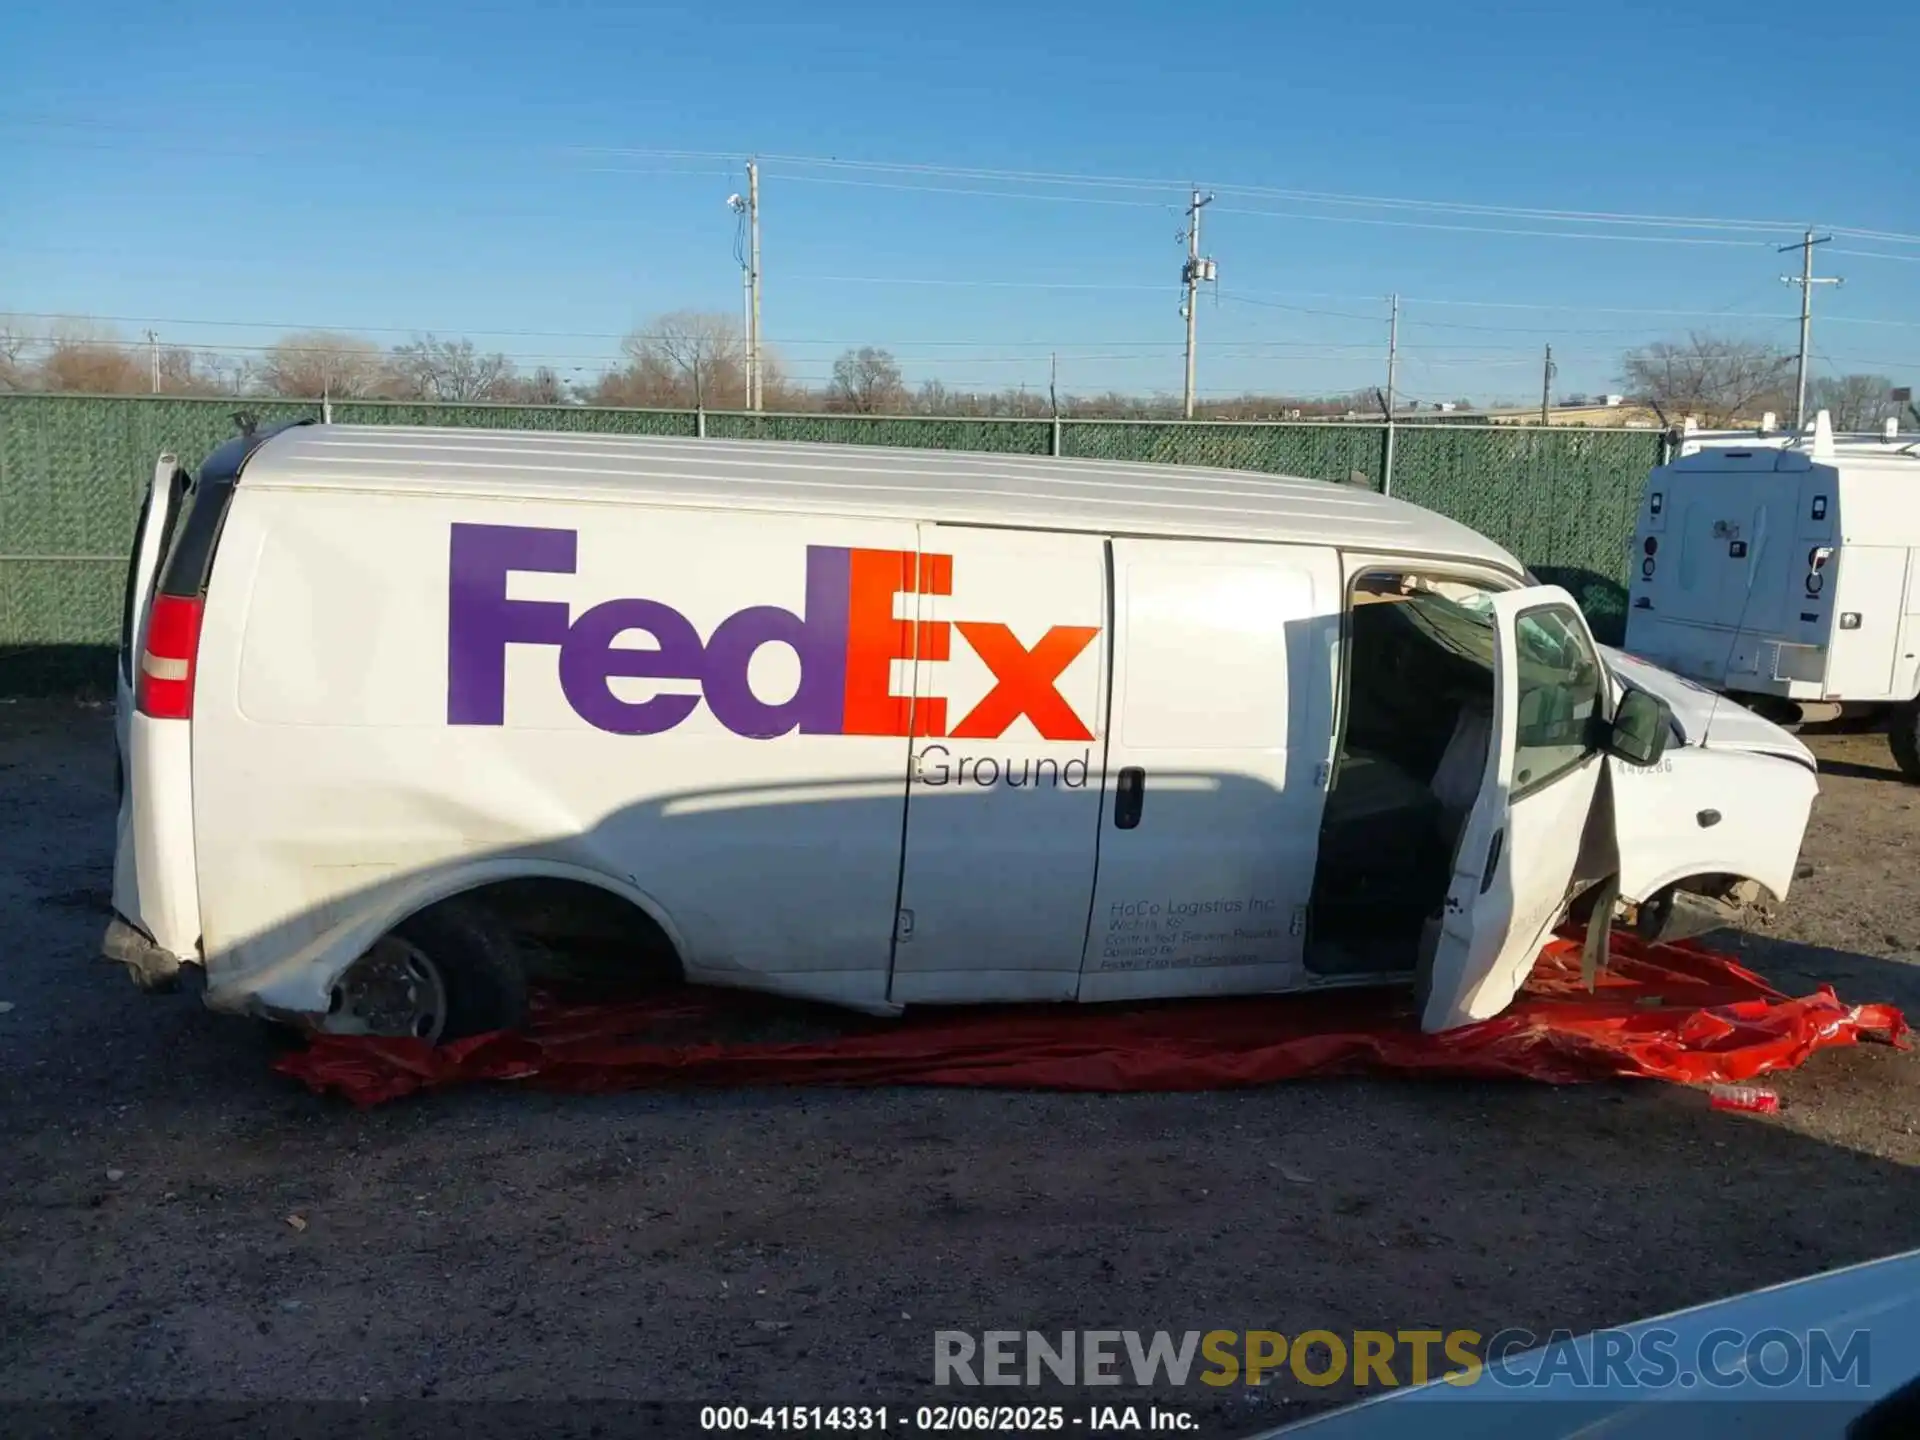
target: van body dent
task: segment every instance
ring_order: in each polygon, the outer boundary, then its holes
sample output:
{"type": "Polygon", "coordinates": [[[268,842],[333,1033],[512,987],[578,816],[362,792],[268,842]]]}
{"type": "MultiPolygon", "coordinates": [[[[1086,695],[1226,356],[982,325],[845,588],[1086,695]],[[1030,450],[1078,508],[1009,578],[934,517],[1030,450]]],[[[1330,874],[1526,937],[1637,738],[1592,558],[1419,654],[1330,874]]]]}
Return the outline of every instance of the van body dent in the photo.
{"type": "Polygon", "coordinates": [[[1565,591],[1530,585],[1516,559],[1465,526],[1353,487],[1211,470],[883,449],[481,431],[300,425],[229,442],[192,481],[162,460],[129,587],[121,729],[126,780],[108,953],[153,985],[202,963],[210,1006],[338,1029],[443,1037],[512,1021],[525,984],[500,900],[537,891],[600,900],[633,919],[674,974],[889,1013],[915,1003],[1106,1001],[1412,981],[1429,1030],[1489,1017],[1509,1003],[1549,933],[1571,915],[1671,928],[1700,906],[1787,893],[1816,782],[1807,752],[1772,725],[1713,749],[1687,730],[1687,689],[1662,671],[1603,654],[1565,591]]]}
{"type": "Polygon", "coordinates": [[[1808,434],[1686,432],[1673,461],[1652,471],[1643,494],[1632,550],[1626,649],[1754,708],[1792,722],[1830,720],[1849,714],[1888,720],[1893,752],[1907,778],[1920,781],[1920,443],[1917,435],[1834,436],[1822,411],[1808,434]]]}

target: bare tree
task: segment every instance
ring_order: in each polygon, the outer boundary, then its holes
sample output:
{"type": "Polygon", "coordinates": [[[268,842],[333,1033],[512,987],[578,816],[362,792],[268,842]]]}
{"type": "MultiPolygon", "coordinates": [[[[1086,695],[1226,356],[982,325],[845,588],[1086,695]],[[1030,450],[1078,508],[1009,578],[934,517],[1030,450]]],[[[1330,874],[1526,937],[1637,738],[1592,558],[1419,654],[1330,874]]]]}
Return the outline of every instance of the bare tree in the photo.
{"type": "Polygon", "coordinates": [[[448,403],[488,403],[510,398],[517,378],[513,364],[502,354],[479,352],[471,340],[443,340],[427,334],[406,345],[395,347],[387,360],[396,393],[405,398],[448,403]]]}
{"type": "Polygon", "coordinates": [[[198,396],[210,396],[235,392],[238,387],[234,378],[228,378],[221,357],[208,353],[199,353],[179,347],[163,347],[159,353],[159,390],[163,394],[198,396]]]}
{"type": "Polygon", "coordinates": [[[932,416],[955,415],[961,413],[962,397],[954,392],[946,383],[933,378],[922,383],[913,398],[912,408],[919,414],[932,416]]]}
{"type": "Polygon", "coordinates": [[[611,405],[681,407],[700,405],[710,409],[744,409],[747,398],[745,347],[736,321],[723,315],[682,311],[658,317],[622,341],[628,363],[604,375],[591,393],[595,403],[611,405]]]}
{"type": "Polygon", "coordinates": [[[571,403],[572,397],[566,384],[552,367],[542,366],[523,376],[514,377],[501,385],[495,398],[503,403],[545,406],[559,406],[571,403]]]}
{"type": "Polygon", "coordinates": [[[138,354],[110,331],[83,324],[64,323],[54,328],[48,348],[38,367],[38,388],[56,392],[110,394],[148,393],[153,389],[149,357],[144,353],[138,354]]]}
{"type": "Polygon", "coordinates": [[[34,342],[34,337],[29,327],[15,316],[0,314],[0,392],[27,389],[32,378],[31,367],[25,357],[28,349],[34,342]]]}
{"type": "Polygon", "coordinates": [[[845,352],[835,361],[829,391],[830,408],[863,414],[873,414],[897,411],[905,408],[906,391],[900,368],[888,351],[869,346],[845,352]]]}
{"type": "Polygon", "coordinates": [[[1785,409],[1794,360],[1762,342],[1695,332],[1682,342],[1660,341],[1635,349],[1623,356],[1621,379],[1635,399],[1656,405],[1676,422],[1690,415],[1709,425],[1726,425],[1752,417],[1758,408],[1785,409]]]}
{"type": "Polygon", "coordinates": [[[654,377],[643,375],[631,364],[604,371],[591,385],[582,389],[583,397],[589,405],[612,408],[641,408],[670,407],[675,403],[672,397],[654,393],[653,386],[654,377]]]}
{"type": "Polygon", "coordinates": [[[1820,378],[1810,383],[1810,413],[1823,409],[1828,411],[1832,427],[1839,431],[1864,431],[1873,429],[1897,413],[1898,408],[1891,398],[1892,382],[1888,377],[1877,375],[1854,374],[1845,376],[1820,378]]]}
{"type": "Polygon", "coordinates": [[[1095,396],[1063,398],[1061,408],[1064,415],[1076,418],[1101,419],[1180,419],[1183,412],[1179,397],[1163,395],[1142,396],[1111,390],[1095,396]]]}
{"type": "Polygon", "coordinates": [[[762,408],[769,411],[806,411],[819,409],[818,397],[803,385],[789,378],[784,364],[762,339],[760,356],[762,408]]]}
{"type": "Polygon", "coordinates": [[[388,379],[384,354],[375,343],[353,335],[324,331],[293,332],[281,338],[269,351],[253,372],[254,386],[265,393],[292,398],[362,399],[380,394],[388,379]]]}

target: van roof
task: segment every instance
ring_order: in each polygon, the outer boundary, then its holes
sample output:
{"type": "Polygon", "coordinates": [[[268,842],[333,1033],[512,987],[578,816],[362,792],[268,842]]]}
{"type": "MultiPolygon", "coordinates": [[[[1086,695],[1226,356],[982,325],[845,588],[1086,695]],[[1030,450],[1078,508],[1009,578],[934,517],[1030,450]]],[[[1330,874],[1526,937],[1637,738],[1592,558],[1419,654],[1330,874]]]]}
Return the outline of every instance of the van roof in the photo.
{"type": "Polygon", "coordinates": [[[1319,544],[1466,559],[1521,573],[1513,555],[1476,531],[1425,509],[1349,485],[1215,468],[867,446],[427,427],[307,425],[274,434],[253,454],[244,472],[244,488],[363,490],[450,496],[505,496],[606,503],[637,497],[661,505],[895,518],[926,522],[1319,544]]]}
{"type": "Polygon", "coordinates": [[[1697,472],[1710,473],[1733,469],[1769,471],[1805,471],[1816,465],[1846,471],[1877,470],[1911,480],[1914,469],[1920,469],[1920,455],[1915,448],[1920,442],[1905,436],[1899,442],[1838,440],[1822,451],[1754,439],[1741,446],[1717,442],[1676,456],[1663,469],[1682,475],[1697,472]]]}

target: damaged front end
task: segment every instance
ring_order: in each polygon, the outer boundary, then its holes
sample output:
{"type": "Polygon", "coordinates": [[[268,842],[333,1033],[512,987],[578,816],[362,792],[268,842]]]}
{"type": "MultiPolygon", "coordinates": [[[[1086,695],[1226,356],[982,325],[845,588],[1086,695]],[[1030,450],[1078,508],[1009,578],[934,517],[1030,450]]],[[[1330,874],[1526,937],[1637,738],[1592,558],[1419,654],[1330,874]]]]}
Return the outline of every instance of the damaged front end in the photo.
{"type": "Polygon", "coordinates": [[[1664,887],[1642,902],[1622,905],[1624,925],[1638,938],[1649,943],[1667,943],[1698,938],[1718,930],[1747,927],[1772,897],[1757,881],[1731,876],[1702,876],[1664,887]]]}

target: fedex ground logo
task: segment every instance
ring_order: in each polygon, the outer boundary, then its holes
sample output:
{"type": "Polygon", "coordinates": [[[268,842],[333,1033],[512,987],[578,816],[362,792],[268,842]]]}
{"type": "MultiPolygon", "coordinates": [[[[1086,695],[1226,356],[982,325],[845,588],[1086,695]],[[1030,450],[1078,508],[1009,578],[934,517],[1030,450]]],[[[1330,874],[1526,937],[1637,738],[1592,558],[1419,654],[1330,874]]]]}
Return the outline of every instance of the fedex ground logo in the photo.
{"type": "Polygon", "coordinates": [[[772,605],[751,605],[728,614],[706,635],[663,598],[607,598],[579,609],[565,601],[511,599],[507,588],[514,572],[574,574],[579,534],[567,529],[455,523],[450,529],[447,716],[449,725],[503,725],[509,646],[556,647],[560,686],[571,709],[590,725],[615,734],[659,735],[683,723],[704,702],[718,722],[737,735],[760,740],[800,734],[996,738],[1024,715],[1044,740],[1090,741],[1092,730],[1056,688],[1059,677],[1098,635],[1098,626],[1055,625],[1024,639],[1005,624],[983,621],[911,621],[895,618],[897,595],[952,595],[953,556],[903,551],[815,546],[804,548],[804,602],[800,613],[772,605]],[[947,699],[893,694],[895,661],[945,662],[952,658],[956,632],[990,672],[994,682],[981,699],[951,718],[947,699]],[[770,698],[756,693],[748,673],[756,652],[769,645],[787,646],[798,660],[799,682],[790,695],[770,698]],[[627,698],[612,687],[620,678],[696,682],[698,691],[627,698]]]}

